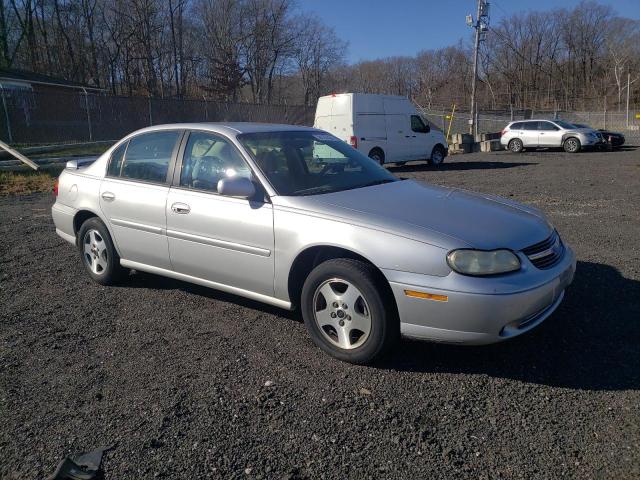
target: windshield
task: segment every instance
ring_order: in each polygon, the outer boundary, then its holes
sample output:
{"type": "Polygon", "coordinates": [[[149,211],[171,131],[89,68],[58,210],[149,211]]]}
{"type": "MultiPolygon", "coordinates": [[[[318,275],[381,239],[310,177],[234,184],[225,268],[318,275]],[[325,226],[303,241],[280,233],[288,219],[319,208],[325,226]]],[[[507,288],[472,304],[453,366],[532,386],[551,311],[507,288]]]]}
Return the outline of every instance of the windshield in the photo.
{"type": "Polygon", "coordinates": [[[327,133],[310,131],[279,131],[242,134],[237,137],[252,157],[279,195],[288,196],[296,196],[329,193],[396,181],[397,179],[381,166],[337,138],[327,133]]]}
{"type": "Polygon", "coordinates": [[[576,126],[572,124],[565,121],[558,120],[554,120],[554,124],[555,123],[565,129],[575,129],[576,127],[576,126]]]}

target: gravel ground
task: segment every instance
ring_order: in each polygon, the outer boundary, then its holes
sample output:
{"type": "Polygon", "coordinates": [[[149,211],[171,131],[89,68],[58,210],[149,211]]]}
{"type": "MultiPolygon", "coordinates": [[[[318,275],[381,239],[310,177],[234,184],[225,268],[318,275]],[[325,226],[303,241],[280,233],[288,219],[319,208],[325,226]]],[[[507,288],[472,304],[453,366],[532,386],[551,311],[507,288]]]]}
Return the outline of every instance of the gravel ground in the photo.
{"type": "Polygon", "coordinates": [[[577,278],[557,312],[532,333],[506,343],[484,347],[458,347],[408,341],[376,365],[367,367],[339,363],[313,346],[298,316],[227,294],[145,274],[133,274],[122,287],[102,287],[89,281],[73,248],[55,236],[49,212],[51,195],[0,199],[0,475],[4,478],[40,478],[52,472],[62,456],[116,443],[103,462],[105,478],[495,478],[640,478],[640,149],[615,152],[572,155],[554,152],[472,154],[452,157],[438,171],[420,164],[391,168],[397,175],[502,195],[543,208],[578,254],[577,278]]]}

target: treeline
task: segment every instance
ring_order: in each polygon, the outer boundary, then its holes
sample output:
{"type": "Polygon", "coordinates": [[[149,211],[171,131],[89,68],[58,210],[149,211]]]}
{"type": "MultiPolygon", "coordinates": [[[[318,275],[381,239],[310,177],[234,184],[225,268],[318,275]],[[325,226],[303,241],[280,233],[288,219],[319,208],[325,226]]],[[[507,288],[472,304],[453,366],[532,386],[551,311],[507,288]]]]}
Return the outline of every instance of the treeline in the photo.
{"type": "MultiPolygon", "coordinates": [[[[348,65],[344,62],[347,45],[331,28],[298,7],[293,0],[0,0],[0,67],[25,69],[99,86],[115,94],[173,97],[206,97],[225,101],[314,104],[318,96],[335,91],[374,92],[407,95],[426,106],[455,104],[468,109],[472,54],[469,40],[438,50],[426,49],[415,56],[385,58],[348,65]]],[[[631,73],[631,81],[640,77],[640,21],[619,17],[611,7],[585,0],[574,8],[514,14],[491,26],[481,47],[478,101],[482,108],[587,109],[620,108],[626,99],[627,74],[631,73]]],[[[639,100],[640,80],[631,85],[632,103],[639,100]]]]}
{"type": "Polygon", "coordinates": [[[228,101],[249,101],[257,103],[280,103],[286,101],[313,103],[321,92],[328,72],[343,60],[346,44],[337,38],[333,30],[313,17],[298,10],[290,0],[0,0],[0,67],[25,69],[90,84],[107,89],[116,94],[174,97],[208,97],[228,101]],[[291,78],[296,78],[296,98],[290,98],[291,78]]]}

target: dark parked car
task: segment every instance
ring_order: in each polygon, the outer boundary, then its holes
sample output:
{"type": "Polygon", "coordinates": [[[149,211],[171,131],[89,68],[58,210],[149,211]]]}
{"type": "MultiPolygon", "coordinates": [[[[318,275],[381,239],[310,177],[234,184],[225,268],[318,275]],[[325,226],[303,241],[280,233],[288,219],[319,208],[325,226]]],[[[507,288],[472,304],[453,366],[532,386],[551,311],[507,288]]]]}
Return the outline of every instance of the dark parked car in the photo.
{"type": "MultiPolygon", "coordinates": [[[[625,142],[625,138],[623,134],[618,132],[614,132],[604,129],[598,129],[598,132],[600,132],[606,142],[607,142],[614,148],[618,148],[622,146],[625,142]]],[[[577,126],[584,128],[592,128],[585,125],[574,124],[577,126]]]]}

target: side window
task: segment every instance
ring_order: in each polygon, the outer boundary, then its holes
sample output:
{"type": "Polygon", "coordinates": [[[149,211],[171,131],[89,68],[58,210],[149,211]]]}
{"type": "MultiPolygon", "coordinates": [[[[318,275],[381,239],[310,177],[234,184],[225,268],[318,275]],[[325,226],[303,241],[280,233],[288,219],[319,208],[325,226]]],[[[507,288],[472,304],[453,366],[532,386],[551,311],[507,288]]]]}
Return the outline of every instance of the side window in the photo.
{"type": "Polygon", "coordinates": [[[538,129],[537,124],[538,126],[538,122],[523,122],[523,127],[521,127],[521,129],[526,130],[536,130],[538,129]]]}
{"type": "Polygon", "coordinates": [[[521,122],[517,122],[513,124],[512,124],[510,128],[510,130],[519,130],[523,129],[523,123],[521,122]]]}
{"type": "Polygon", "coordinates": [[[551,131],[557,131],[558,127],[549,122],[541,121],[542,122],[538,122],[538,130],[551,131]]]}
{"type": "Polygon", "coordinates": [[[109,164],[107,171],[107,176],[117,177],[121,175],[120,174],[122,163],[128,142],[124,142],[124,143],[114,150],[111,156],[109,164]]]}
{"type": "Polygon", "coordinates": [[[128,146],[122,168],[122,177],[152,182],[165,183],[169,165],[175,145],[180,135],[180,131],[162,131],[139,135],[131,139],[128,146]]]}
{"type": "Polygon", "coordinates": [[[211,133],[201,132],[191,132],[184,153],[180,178],[180,186],[188,188],[217,192],[217,184],[220,179],[235,176],[243,176],[251,179],[251,172],[248,166],[237,150],[224,138],[211,133]]]}
{"type": "Polygon", "coordinates": [[[426,125],[425,124],[420,116],[416,115],[411,115],[411,128],[413,132],[424,133],[428,133],[431,129],[426,125]]]}

